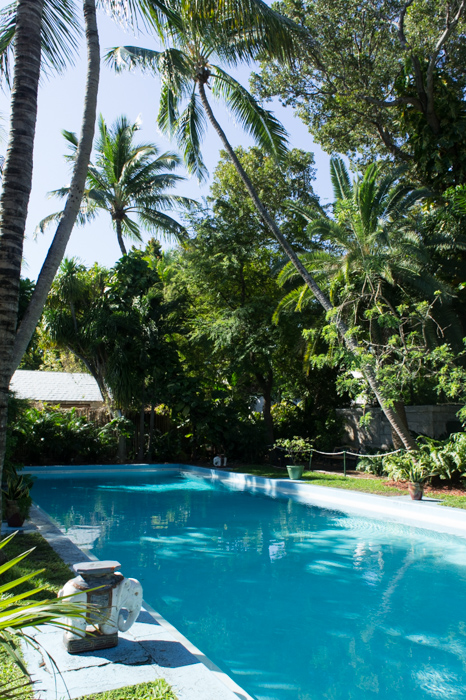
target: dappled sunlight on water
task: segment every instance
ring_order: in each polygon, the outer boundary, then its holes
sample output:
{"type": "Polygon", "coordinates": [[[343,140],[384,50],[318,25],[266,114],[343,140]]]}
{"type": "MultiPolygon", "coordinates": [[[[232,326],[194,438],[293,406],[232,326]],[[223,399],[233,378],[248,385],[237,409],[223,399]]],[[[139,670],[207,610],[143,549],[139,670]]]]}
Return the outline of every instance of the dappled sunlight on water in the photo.
{"type": "Polygon", "coordinates": [[[120,560],[123,573],[142,580],[145,599],[249,692],[260,700],[343,700],[466,699],[466,541],[397,524],[352,516],[293,501],[245,492],[238,493],[225,486],[196,477],[145,474],[140,476],[78,480],[66,479],[59,483],[40,478],[34,486],[35,500],[74,536],[87,537],[97,557],[120,560]]]}

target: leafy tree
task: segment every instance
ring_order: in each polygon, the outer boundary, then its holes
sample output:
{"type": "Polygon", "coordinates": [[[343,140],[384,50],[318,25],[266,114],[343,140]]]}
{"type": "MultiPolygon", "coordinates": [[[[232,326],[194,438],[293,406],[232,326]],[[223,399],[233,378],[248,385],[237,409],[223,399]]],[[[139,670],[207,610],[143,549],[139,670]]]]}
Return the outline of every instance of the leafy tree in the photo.
{"type": "MultiPolygon", "coordinates": [[[[110,128],[101,115],[98,126],[99,134],[95,148],[96,163],[89,166],[86,185],[77,222],[83,224],[91,220],[101,211],[107,212],[111,217],[122,255],[126,255],[125,237],[141,242],[141,226],[149,231],[182,238],[185,234],[185,228],[164,212],[177,206],[190,208],[195,203],[191,200],[165,192],[183,179],[172,172],[181,160],[175,153],[161,153],[155,144],[134,144],[134,136],[140,127],[139,120],[131,125],[125,116],[120,117],[110,128]],[[139,224],[130,217],[134,215],[139,219],[139,224]]],[[[63,134],[70,147],[72,155],[67,157],[74,161],[78,145],[76,134],[64,130],[63,134]]],[[[38,225],[41,231],[52,222],[61,219],[62,212],[48,216],[38,225]]],[[[69,186],[51,193],[61,198],[69,196],[69,186]]]]}
{"type": "Polygon", "coordinates": [[[89,270],[75,260],[65,260],[52,288],[44,313],[44,329],[50,341],[58,347],[70,350],[82,361],[96,380],[103,395],[115,416],[135,405],[143,414],[147,402],[164,401],[164,385],[177,366],[177,356],[167,337],[168,329],[164,319],[165,310],[159,276],[155,267],[143,252],[133,249],[110,270],[95,266],[89,270]]]}
{"type": "MultiPolygon", "coordinates": [[[[352,182],[341,158],[333,158],[330,165],[335,202],[333,218],[314,210],[306,211],[294,204],[293,208],[308,219],[307,234],[318,250],[303,255],[303,259],[321,278],[329,281],[330,297],[336,309],[354,324],[360,323],[366,309],[381,303],[391,307],[396,301],[396,292],[403,292],[420,300],[433,301],[439,293],[445,306],[454,294],[453,289],[434,275],[429,252],[416,228],[417,222],[418,204],[429,191],[416,189],[400,180],[404,169],[388,169],[382,164],[371,164],[352,182]]],[[[288,264],[288,272],[283,274],[283,280],[287,279],[289,274],[295,275],[295,270],[288,264]]]]}
{"type": "MultiPolygon", "coordinates": [[[[429,351],[443,344],[447,337],[461,345],[461,327],[450,306],[455,290],[434,275],[435,268],[422,238],[416,228],[416,205],[425,193],[400,182],[400,170],[387,171],[383,166],[374,164],[367,167],[364,174],[351,182],[342,159],[332,159],[331,172],[335,198],[333,218],[309,212],[307,231],[310,239],[320,242],[320,250],[302,254],[302,260],[320,280],[328,280],[331,300],[335,308],[334,313],[343,317],[366,350],[364,361],[373,363],[386,397],[392,400],[400,415],[404,417],[403,390],[419,382],[421,377],[430,377],[438,362],[429,351]]],[[[283,308],[298,302],[302,308],[310,294],[305,287],[293,290],[282,302],[283,308]]],[[[280,276],[282,284],[296,277],[295,269],[289,264],[280,276]]],[[[341,384],[347,389],[359,383],[352,374],[346,375],[341,384]]],[[[344,360],[354,372],[362,358],[356,363],[343,352],[344,360]]],[[[395,445],[401,446],[395,432],[393,438],[395,445]]],[[[332,362],[342,355],[332,354],[332,362]]]]}
{"type": "Polygon", "coordinates": [[[421,182],[443,192],[450,185],[464,183],[466,176],[466,150],[464,144],[466,118],[464,61],[465,57],[465,0],[445,0],[433,3],[428,0],[392,0],[377,4],[369,0],[284,0],[276,8],[309,30],[313,40],[303,47],[292,66],[287,67],[264,58],[263,71],[254,81],[255,89],[263,98],[278,94],[284,103],[292,105],[308,126],[314,137],[327,151],[344,153],[370,162],[377,153],[411,165],[412,171],[421,182]]]}
{"type": "MultiPolygon", "coordinates": [[[[224,400],[251,407],[259,395],[264,401],[265,444],[274,444],[274,403],[281,400],[300,401],[292,428],[316,436],[316,411],[334,404],[334,377],[325,369],[306,376],[303,368],[304,350],[302,327],[322,323],[323,312],[317,304],[304,314],[283,313],[276,323],[273,318],[277,304],[285,292],[278,287],[276,276],[283,263],[283,256],[246,194],[243,183],[227,155],[223,154],[215,172],[208,209],[194,216],[192,222],[195,236],[164,264],[168,275],[165,281],[166,295],[181,297],[182,316],[179,320],[177,341],[185,374],[200,378],[201,389],[205,396],[223,395],[224,400]],[[328,383],[323,393],[318,386],[324,375],[328,383]]],[[[312,205],[315,199],[312,189],[312,155],[296,150],[289,153],[282,168],[256,147],[247,151],[239,150],[237,155],[264,199],[292,240],[303,241],[305,218],[286,207],[286,202],[299,201],[312,205]]],[[[279,432],[286,431],[289,423],[279,415],[279,432]]],[[[240,428],[247,435],[248,429],[244,421],[240,428]]]]}
{"type": "MultiPolygon", "coordinates": [[[[263,109],[247,91],[218,65],[211,62],[216,54],[232,64],[257,52],[257,42],[246,26],[235,31],[229,18],[227,23],[213,16],[210,31],[200,31],[199,24],[186,21],[182,8],[170,17],[164,36],[174,46],[161,52],[133,47],[115,48],[106,58],[117,70],[139,66],[162,77],[162,95],[158,123],[169,135],[175,135],[183,151],[188,168],[202,179],[205,170],[200,153],[200,142],[205,128],[200,103],[207,117],[223,144],[261,218],[316,298],[327,312],[333,311],[331,302],[302,263],[261,200],[257,192],[229,142],[226,134],[215,117],[205,91],[207,83],[215,95],[224,99],[237,118],[263,148],[279,159],[284,157],[286,148],[283,129],[271,113],[263,109]],[[180,115],[179,109],[184,98],[188,104],[180,115]]],[[[396,412],[385,400],[371,366],[367,364],[364,369],[364,376],[393,428],[408,449],[415,449],[415,444],[396,412]]],[[[359,354],[361,349],[344,322],[337,317],[336,326],[351,352],[359,354]]],[[[278,34],[274,43],[263,42],[262,49],[272,57],[283,57],[282,43],[278,34]]]]}

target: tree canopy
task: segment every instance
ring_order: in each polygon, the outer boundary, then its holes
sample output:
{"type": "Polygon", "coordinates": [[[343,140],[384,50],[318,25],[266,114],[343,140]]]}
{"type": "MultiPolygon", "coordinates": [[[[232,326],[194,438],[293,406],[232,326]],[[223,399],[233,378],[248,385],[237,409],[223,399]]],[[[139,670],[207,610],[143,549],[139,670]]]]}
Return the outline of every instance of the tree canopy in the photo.
{"type": "Polygon", "coordinates": [[[385,2],[346,0],[285,0],[275,5],[279,10],[308,30],[313,40],[306,44],[292,66],[287,67],[264,58],[262,73],[254,79],[255,90],[263,97],[278,95],[285,104],[292,105],[308,126],[315,139],[330,153],[339,152],[368,162],[376,156],[390,157],[408,164],[419,181],[440,191],[450,186],[464,183],[466,178],[466,152],[464,137],[466,126],[465,75],[464,66],[466,53],[464,0],[445,0],[433,3],[428,0],[389,0],[385,2]]]}

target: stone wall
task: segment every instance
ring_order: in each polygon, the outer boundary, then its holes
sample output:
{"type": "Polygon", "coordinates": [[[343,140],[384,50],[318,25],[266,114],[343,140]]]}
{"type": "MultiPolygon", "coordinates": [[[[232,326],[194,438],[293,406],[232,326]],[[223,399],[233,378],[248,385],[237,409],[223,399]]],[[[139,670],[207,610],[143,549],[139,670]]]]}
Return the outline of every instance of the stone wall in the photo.
{"type": "MultiPolygon", "coordinates": [[[[392,447],[392,441],[390,427],[380,408],[374,407],[365,410],[358,407],[344,409],[338,409],[337,413],[343,417],[344,423],[344,443],[355,448],[370,447],[386,449],[392,447]],[[368,426],[361,427],[359,423],[361,416],[370,412],[372,419],[368,426]]],[[[416,433],[436,438],[445,437],[453,432],[457,432],[463,430],[456,414],[462,406],[458,405],[445,404],[442,405],[407,406],[406,411],[409,428],[416,433]]]]}

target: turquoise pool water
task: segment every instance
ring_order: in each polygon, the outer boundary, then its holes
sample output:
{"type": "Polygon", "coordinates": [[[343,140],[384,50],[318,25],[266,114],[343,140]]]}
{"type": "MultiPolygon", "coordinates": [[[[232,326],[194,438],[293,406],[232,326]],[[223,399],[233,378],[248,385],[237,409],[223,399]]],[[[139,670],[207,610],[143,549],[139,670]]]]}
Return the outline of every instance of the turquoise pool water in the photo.
{"type": "Polygon", "coordinates": [[[97,558],[120,560],[123,574],[140,579],[146,600],[257,700],[349,700],[466,699],[466,540],[315,507],[290,500],[237,491],[195,476],[143,474],[139,476],[52,478],[41,477],[34,486],[34,500],[72,534],[90,545],[97,558]]]}

